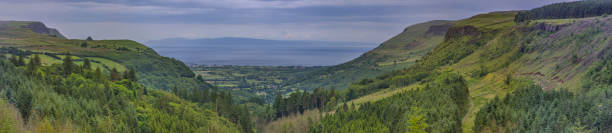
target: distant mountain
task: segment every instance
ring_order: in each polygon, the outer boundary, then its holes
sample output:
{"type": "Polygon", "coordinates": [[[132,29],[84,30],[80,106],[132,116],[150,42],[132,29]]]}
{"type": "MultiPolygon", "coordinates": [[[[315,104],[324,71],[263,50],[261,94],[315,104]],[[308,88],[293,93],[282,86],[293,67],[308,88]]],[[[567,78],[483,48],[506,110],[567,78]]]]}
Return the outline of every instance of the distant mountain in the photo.
{"type": "Polygon", "coordinates": [[[153,48],[162,55],[176,58],[190,64],[219,65],[281,65],[285,66],[292,65],[316,66],[327,65],[335,65],[350,60],[375,47],[376,45],[367,43],[353,42],[323,41],[297,40],[272,40],[245,38],[223,38],[201,39],[171,38],[167,39],[146,42],[146,44],[153,48]]]}

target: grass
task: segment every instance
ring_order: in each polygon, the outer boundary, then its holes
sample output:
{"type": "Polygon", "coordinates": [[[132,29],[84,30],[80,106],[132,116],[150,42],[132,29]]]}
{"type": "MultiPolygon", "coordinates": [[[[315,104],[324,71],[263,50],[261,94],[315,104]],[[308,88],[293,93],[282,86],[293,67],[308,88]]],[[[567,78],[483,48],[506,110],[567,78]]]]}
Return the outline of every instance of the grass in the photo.
{"type": "Polygon", "coordinates": [[[569,24],[574,23],[579,21],[588,20],[604,19],[607,17],[601,16],[595,16],[597,17],[579,18],[575,18],[557,19],[543,19],[531,20],[529,21],[529,25],[537,24],[540,23],[544,23],[556,25],[569,24]]]}
{"type": "Polygon", "coordinates": [[[121,65],[121,64],[108,59],[97,57],[85,57],[93,61],[97,61],[101,63],[100,64],[96,63],[94,63],[98,65],[92,65],[92,68],[99,67],[106,68],[103,66],[105,66],[110,69],[115,68],[119,71],[121,72],[127,70],[127,68],[123,65],[121,65]]]}
{"type": "Polygon", "coordinates": [[[470,83],[469,89],[470,93],[471,106],[469,111],[464,118],[462,127],[464,132],[472,132],[473,123],[476,114],[482,106],[495,97],[503,97],[519,86],[523,86],[526,84],[536,84],[542,86],[544,90],[558,89],[562,87],[567,88],[580,88],[582,76],[589,67],[591,61],[596,60],[597,54],[609,44],[609,40],[605,34],[597,34],[594,29],[601,29],[601,26],[612,25],[611,21],[594,21],[592,17],[582,19],[540,20],[534,21],[558,24],[570,24],[557,31],[553,31],[554,35],[550,33],[536,31],[532,32],[524,32],[516,33],[514,28],[506,29],[498,29],[498,31],[507,31],[501,33],[470,55],[466,57],[457,63],[446,67],[464,75],[470,83]],[[511,59],[518,45],[516,44],[525,44],[532,52],[524,53],[516,60],[511,59]],[[482,65],[489,69],[489,73],[482,77],[473,77],[472,73],[482,65]],[[504,84],[505,76],[507,73],[511,73],[513,79],[510,85],[504,84]],[[573,62],[571,57],[577,55],[579,62],[573,62]],[[490,56],[490,51],[498,52],[496,56],[490,56]],[[592,25],[589,29],[580,25],[592,25]],[[555,40],[551,42],[538,40],[555,40]],[[510,63],[505,66],[504,63],[510,63]]]}
{"type": "Polygon", "coordinates": [[[442,34],[432,34],[428,32],[432,26],[451,26],[455,23],[452,21],[431,21],[413,25],[406,28],[403,32],[384,42],[378,47],[349,62],[334,66],[322,68],[318,70],[310,72],[298,78],[288,81],[289,88],[311,89],[316,88],[334,88],[339,90],[348,88],[350,84],[365,78],[373,78],[379,75],[409,67],[413,65],[417,59],[419,59],[426,54],[443,41],[445,31],[442,31],[442,34]]]}
{"type": "Polygon", "coordinates": [[[514,11],[507,11],[505,12],[494,12],[483,14],[477,15],[464,20],[459,21],[456,26],[465,26],[470,25],[475,27],[479,29],[479,30],[490,31],[500,29],[505,29],[509,27],[515,26],[514,17],[518,12],[514,11]]]}
{"type": "MultiPolygon", "coordinates": [[[[612,25],[612,21],[598,21],[591,18],[576,21],[577,25],[571,25],[557,32],[560,37],[554,36],[550,33],[535,31],[516,31],[513,20],[515,12],[496,12],[476,16],[457,22],[457,26],[465,26],[470,25],[475,27],[481,32],[485,32],[491,38],[485,38],[485,43],[474,48],[474,52],[450,65],[440,67],[439,71],[449,71],[461,74],[469,82],[470,104],[462,122],[464,132],[472,132],[473,122],[477,113],[482,106],[495,97],[503,97],[520,86],[536,83],[541,85],[545,89],[553,89],[563,87],[579,88],[581,76],[588,67],[589,60],[595,60],[596,54],[606,46],[609,42],[604,34],[597,34],[597,30],[605,27],[596,26],[586,29],[578,24],[600,23],[598,25],[612,25]],[[527,48],[531,48],[532,52],[520,53],[520,44],[525,44],[527,48]],[[481,77],[474,74],[478,70],[483,70],[487,73],[481,77]],[[509,85],[504,82],[509,73],[512,79],[509,85]],[[571,59],[572,55],[577,56],[580,61],[575,63],[571,59]],[[556,40],[554,42],[540,41],[548,39],[556,40]],[[543,76],[531,74],[524,73],[542,73],[543,76]]],[[[406,87],[383,90],[349,101],[357,105],[367,102],[379,100],[418,86],[414,84],[406,87]]],[[[548,22],[556,24],[574,22],[574,20],[542,20],[542,22],[548,22]]],[[[469,41],[450,45],[464,45],[469,41]]]]}
{"type": "MultiPolygon", "coordinates": [[[[51,65],[52,64],[58,64],[62,63],[62,61],[46,55],[42,54],[37,54],[41,60],[42,65],[47,66],[51,65]]],[[[27,58],[32,58],[32,56],[31,56],[27,58]]]]}
{"type": "Polygon", "coordinates": [[[363,96],[356,99],[351,100],[346,103],[350,105],[354,104],[357,107],[359,107],[359,105],[367,102],[375,102],[394,95],[404,92],[408,90],[411,90],[415,88],[421,87],[421,86],[417,84],[414,84],[412,85],[400,88],[391,88],[382,90],[363,96]]]}
{"type": "MultiPolygon", "coordinates": [[[[91,68],[94,69],[99,68],[104,71],[109,71],[113,69],[111,68],[115,68],[120,72],[127,70],[125,66],[113,61],[106,59],[98,57],[84,57],[72,56],[71,58],[73,59],[75,64],[80,65],[84,64],[83,63],[83,58],[87,58],[93,61],[91,63],[91,68]],[[99,62],[101,63],[96,63],[99,62]]],[[[35,55],[31,55],[24,58],[24,62],[28,63],[30,59],[31,59],[35,57],[33,56],[38,55],[41,60],[42,65],[47,66],[49,66],[53,64],[59,64],[63,63],[62,59],[66,57],[64,56],[66,55],[56,55],[61,59],[57,59],[47,55],[41,54],[35,54],[35,55]]],[[[7,58],[12,56],[14,55],[9,54],[5,54],[7,58]]]]}

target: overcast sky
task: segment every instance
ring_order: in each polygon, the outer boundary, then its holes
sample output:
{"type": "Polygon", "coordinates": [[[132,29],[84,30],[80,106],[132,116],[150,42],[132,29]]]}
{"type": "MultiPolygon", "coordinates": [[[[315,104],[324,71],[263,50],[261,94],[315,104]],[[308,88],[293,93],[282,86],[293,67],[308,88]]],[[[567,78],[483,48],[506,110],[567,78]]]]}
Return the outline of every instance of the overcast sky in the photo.
{"type": "Polygon", "coordinates": [[[0,0],[0,20],[25,20],[42,21],[50,27],[56,28],[69,38],[84,38],[91,35],[96,39],[130,39],[140,41],[154,40],[177,37],[194,38],[243,37],[284,40],[322,40],[379,43],[401,32],[403,28],[409,25],[430,20],[455,20],[465,18],[476,14],[494,11],[530,9],[547,4],[571,0],[0,0]]]}

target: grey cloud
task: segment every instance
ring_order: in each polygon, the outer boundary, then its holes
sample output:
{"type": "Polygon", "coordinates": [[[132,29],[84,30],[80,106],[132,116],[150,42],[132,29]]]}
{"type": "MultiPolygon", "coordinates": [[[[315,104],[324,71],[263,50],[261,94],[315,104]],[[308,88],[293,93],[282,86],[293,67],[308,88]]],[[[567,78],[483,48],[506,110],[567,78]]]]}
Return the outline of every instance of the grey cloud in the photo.
{"type": "Polygon", "coordinates": [[[173,37],[205,38],[230,36],[235,37],[247,37],[271,39],[324,40],[375,42],[381,42],[399,32],[407,25],[436,19],[457,20],[481,13],[504,10],[523,10],[537,7],[545,4],[566,1],[568,0],[2,0],[0,4],[0,19],[27,20],[43,21],[53,27],[57,27],[69,37],[78,38],[91,35],[109,39],[115,38],[144,40],[154,40],[173,37]]]}

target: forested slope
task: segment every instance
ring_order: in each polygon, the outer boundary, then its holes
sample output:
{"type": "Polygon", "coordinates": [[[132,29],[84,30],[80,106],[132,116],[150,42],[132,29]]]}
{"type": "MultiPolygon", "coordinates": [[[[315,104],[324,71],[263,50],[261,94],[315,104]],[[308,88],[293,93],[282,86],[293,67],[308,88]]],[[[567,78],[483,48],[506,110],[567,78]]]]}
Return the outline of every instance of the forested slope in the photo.
{"type": "Polygon", "coordinates": [[[516,22],[522,22],[530,20],[543,19],[552,19],[575,18],[583,18],[588,17],[599,16],[608,14],[612,14],[612,1],[606,0],[583,0],[581,1],[570,2],[558,3],[549,5],[538,8],[523,12],[520,12],[516,17],[516,22]]]}
{"type": "MultiPolygon", "coordinates": [[[[579,132],[583,131],[610,132],[610,117],[609,78],[608,63],[612,30],[612,18],[605,15],[586,18],[550,19],[538,19],[522,22],[514,20],[519,12],[513,11],[482,14],[458,21],[448,30],[443,41],[414,65],[403,70],[393,72],[371,79],[366,79],[352,84],[344,95],[349,100],[371,94],[378,94],[373,92],[401,89],[406,90],[371,102],[362,102],[345,112],[341,105],[334,115],[323,118],[320,124],[311,127],[311,132],[373,132],[377,131],[390,132],[528,132],[579,132]],[[440,95],[448,93],[432,92],[438,89],[454,88],[432,85],[449,73],[454,74],[464,82],[468,90],[466,107],[456,109],[447,103],[457,102],[457,99],[447,99],[445,104],[435,104],[435,101],[445,99],[440,95]],[[422,104],[397,104],[419,96],[434,95],[441,98],[427,103],[427,98],[421,98],[415,101],[422,104]],[[464,108],[466,112],[453,113],[461,119],[454,117],[444,118],[441,126],[439,114],[451,113],[464,108]],[[395,120],[386,117],[387,113],[409,115],[415,117],[395,120]],[[434,94],[412,94],[430,91],[434,94]],[[405,128],[397,128],[403,123],[405,128]],[[453,123],[460,123],[457,127],[453,123]],[[339,129],[331,127],[343,127],[339,129]]],[[[352,105],[350,100],[348,106],[352,105]]]]}
{"type": "Polygon", "coordinates": [[[110,76],[103,75],[99,70],[87,69],[75,69],[83,66],[74,64],[64,65],[42,66],[33,61],[24,66],[17,66],[4,58],[0,58],[0,97],[0,131],[5,132],[241,132],[238,128],[232,123],[209,109],[201,108],[198,104],[187,101],[165,91],[149,89],[131,79],[123,79],[119,81],[113,81],[110,76]],[[65,71],[70,67],[76,68],[70,71],[65,71]]]}
{"type": "Polygon", "coordinates": [[[0,126],[0,131],[13,132],[200,132],[255,132],[251,115],[246,105],[239,105],[233,101],[230,93],[217,90],[207,83],[200,77],[196,77],[182,62],[169,58],[160,56],[151,49],[134,41],[124,40],[72,40],[64,39],[57,31],[46,28],[41,22],[4,21],[0,23],[0,86],[0,125],[12,125],[10,126],[0,126]]]}

